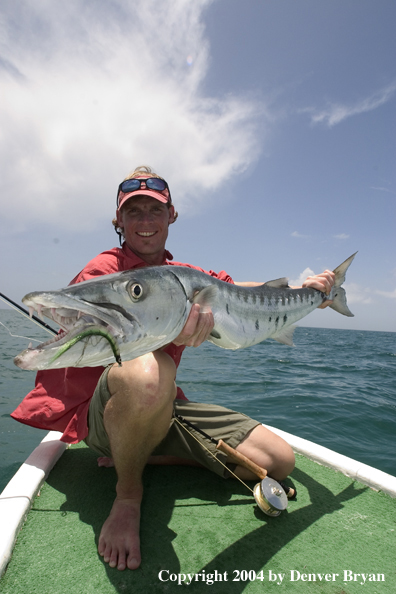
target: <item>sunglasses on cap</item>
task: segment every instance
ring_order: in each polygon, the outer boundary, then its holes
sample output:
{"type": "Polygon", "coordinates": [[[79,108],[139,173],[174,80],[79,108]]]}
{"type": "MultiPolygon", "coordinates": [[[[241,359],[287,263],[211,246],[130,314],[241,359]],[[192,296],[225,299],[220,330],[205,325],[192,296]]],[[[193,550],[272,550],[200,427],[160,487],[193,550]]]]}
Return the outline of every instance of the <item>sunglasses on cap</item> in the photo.
{"type": "Polygon", "coordinates": [[[147,189],[152,190],[158,192],[162,192],[167,189],[169,194],[168,202],[172,202],[169,187],[166,181],[160,178],[151,177],[153,178],[134,178],[128,179],[124,181],[119,185],[117,193],[117,207],[119,203],[119,196],[120,192],[125,194],[137,191],[141,188],[141,183],[144,182],[147,189]]]}

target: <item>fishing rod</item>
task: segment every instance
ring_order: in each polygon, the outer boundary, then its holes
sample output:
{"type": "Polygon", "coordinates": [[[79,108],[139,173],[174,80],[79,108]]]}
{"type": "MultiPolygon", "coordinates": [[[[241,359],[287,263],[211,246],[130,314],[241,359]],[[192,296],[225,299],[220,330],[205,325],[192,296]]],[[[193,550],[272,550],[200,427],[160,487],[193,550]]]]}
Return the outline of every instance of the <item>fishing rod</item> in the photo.
{"type": "Polygon", "coordinates": [[[38,317],[34,315],[30,315],[28,311],[0,292],[0,299],[19,313],[30,320],[34,322],[38,325],[46,330],[50,334],[54,335],[58,334],[58,331],[54,329],[49,325],[38,317]]]}

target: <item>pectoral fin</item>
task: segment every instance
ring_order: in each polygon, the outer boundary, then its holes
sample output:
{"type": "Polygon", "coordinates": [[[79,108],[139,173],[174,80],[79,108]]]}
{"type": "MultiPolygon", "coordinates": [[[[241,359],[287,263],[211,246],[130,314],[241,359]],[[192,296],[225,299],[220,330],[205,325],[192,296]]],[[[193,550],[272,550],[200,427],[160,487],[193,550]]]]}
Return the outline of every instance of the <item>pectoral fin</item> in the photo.
{"type": "Polygon", "coordinates": [[[200,305],[202,313],[206,313],[211,310],[211,306],[213,305],[216,299],[217,293],[217,287],[214,285],[210,285],[199,291],[195,293],[192,302],[194,304],[196,303],[200,305]]]}

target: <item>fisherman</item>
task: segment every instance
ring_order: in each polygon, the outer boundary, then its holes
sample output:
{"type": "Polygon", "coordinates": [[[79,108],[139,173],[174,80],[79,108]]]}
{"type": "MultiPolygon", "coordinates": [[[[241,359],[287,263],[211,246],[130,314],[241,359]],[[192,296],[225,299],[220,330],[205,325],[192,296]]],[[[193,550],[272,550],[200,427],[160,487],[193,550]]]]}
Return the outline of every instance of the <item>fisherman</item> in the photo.
{"type": "MultiPolygon", "coordinates": [[[[294,455],[290,446],[281,438],[267,429],[258,421],[219,406],[190,402],[175,383],[177,367],[186,346],[198,347],[208,338],[214,326],[213,314],[209,311],[201,312],[199,304],[194,304],[182,332],[173,342],[164,348],[119,365],[114,364],[107,367],[55,369],[38,372],[34,390],[28,394],[11,416],[18,421],[40,428],[61,431],[63,441],[73,444],[83,440],[99,455],[98,466],[115,466],[117,475],[116,496],[110,513],[101,530],[97,551],[112,568],[135,570],[141,563],[139,536],[141,503],[143,494],[142,473],[147,463],[200,465],[225,477],[228,471],[210,456],[205,448],[212,450],[242,480],[257,478],[243,467],[230,464],[226,456],[216,451],[215,446],[208,440],[203,447],[174,420],[176,414],[212,436],[216,441],[221,439],[267,471],[270,476],[278,481],[287,477],[294,468],[294,455]]],[[[118,188],[116,217],[112,223],[122,239],[121,248],[114,248],[97,256],[72,280],[73,284],[102,275],[153,265],[182,265],[198,269],[188,264],[176,263],[166,247],[169,225],[176,221],[177,215],[167,183],[147,166],[137,168],[118,188]]],[[[328,294],[334,282],[334,274],[327,270],[321,274],[307,278],[303,285],[328,294]]],[[[231,277],[223,271],[217,274],[210,270],[209,275],[233,284],[231,277]]],[[[235,283],[255,287],[261,283],[235,283]]],[[[197,432],[196,436],[201,442],[206,440],[197,432]]]]}

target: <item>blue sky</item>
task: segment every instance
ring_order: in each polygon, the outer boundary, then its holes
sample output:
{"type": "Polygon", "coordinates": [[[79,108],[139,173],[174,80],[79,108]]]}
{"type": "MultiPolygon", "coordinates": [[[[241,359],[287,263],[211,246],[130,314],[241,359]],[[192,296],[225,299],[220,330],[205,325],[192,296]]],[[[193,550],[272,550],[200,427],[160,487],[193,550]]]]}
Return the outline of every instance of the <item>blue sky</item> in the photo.
{"type": "Polygon", "coordinates": [[[18,302],[27,291],[62,288],[96,254],[118,243],[111,225],[117,185],[137,165],[147,163],[168,180],[180,217],[170,230],[169,247],[176,259],[215,270],[226,269],[235,280],[263,281],[287,275],[294,282],[310,273],[337,266],[355,251],[359,252],[347,275],[346,291],[354,318],[345,318],[331,310],[313,312],[303,325],[354,329],[396,331],[395,184],[396,130],[396,42],[394,32],[396,5],[392,0],[371,1],[263,0],[242,0],[142,0],[126,1],[70,0],[66,3],[44,1],[7,0],[2,2],[0,21],[0,187],[1,291],[18,302]]]}

